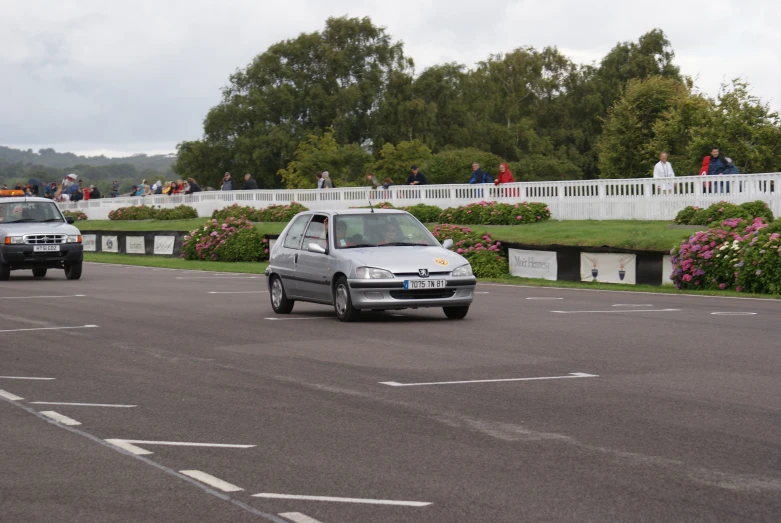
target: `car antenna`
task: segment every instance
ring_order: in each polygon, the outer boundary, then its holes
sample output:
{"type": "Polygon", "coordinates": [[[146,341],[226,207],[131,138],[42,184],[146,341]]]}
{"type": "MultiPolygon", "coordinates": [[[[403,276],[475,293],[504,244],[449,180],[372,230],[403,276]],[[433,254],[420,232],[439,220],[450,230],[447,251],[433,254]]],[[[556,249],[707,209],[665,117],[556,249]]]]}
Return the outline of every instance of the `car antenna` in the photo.
{"type": "Polygon", "coordinates": [[[369,204],[371,211],[371,213],[374,213],[373,207],[372,205],[371,198],[369,195],[368,202],[369,200],[369,204]]]}

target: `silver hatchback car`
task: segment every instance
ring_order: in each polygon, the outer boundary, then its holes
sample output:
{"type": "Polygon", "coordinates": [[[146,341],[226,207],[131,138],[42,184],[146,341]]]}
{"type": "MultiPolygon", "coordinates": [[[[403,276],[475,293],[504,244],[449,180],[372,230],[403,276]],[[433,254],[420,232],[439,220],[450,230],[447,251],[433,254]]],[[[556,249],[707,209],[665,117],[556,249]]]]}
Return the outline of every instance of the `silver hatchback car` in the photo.
{"type": "Polygon", "coordinates": [[[337,211],[307,211],[294,217],[277,240],[271,252],[269,266],[266,272],[272,307],[277,314],[290,314],[296,301],[333,305],[340,321],[353,321],[359,317],[361,310],[397,310],[409,308],[442,307],[446,316],[451,319],[464,319],[472,302],[476,282],[471,266],[464,257],[451,251],[453,240],[447,240],[441,244],[414,216],[402,210],[352,209],[337,211]]]}

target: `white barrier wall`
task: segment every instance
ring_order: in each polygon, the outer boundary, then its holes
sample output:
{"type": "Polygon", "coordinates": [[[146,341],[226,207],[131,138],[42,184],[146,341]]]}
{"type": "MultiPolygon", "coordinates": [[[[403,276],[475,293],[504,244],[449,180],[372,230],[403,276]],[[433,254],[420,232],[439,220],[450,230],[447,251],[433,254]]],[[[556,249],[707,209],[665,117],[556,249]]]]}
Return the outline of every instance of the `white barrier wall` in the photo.
{"type": "Polygon", "coordinates": [[[762,200],[770,205],[775,216],[781,215],[781,173],[740,175],[679,177],[664,183],[673,185],[672,191],[660,191],[659,182],[649,178],[637,179],[535,182],[505,184],[498,187],[491,185],[453,185],[393,186],[386,190],[354,187],[320,190],[207,191],[190,195],[111,198],[59,204],[61,210],[82,210],[92,219],[107,219],[110,210],[133,205],[146,205],[169,207],[184,204],[194,207],[202,217],[209,216],[214,210],[235,204],[263,208],[273,204],[300,203],[310,209],[343,209],[368,205],[368,199],[374,202],[387,201],[398,207],[423,203],[443,208],[459,206],[481,201],[495,201],[507,203],[544,202],[550,207],[554,220],[672,220],[681,209],[689,205],[704,207],[722,200],[734,203],[762,200]]]}

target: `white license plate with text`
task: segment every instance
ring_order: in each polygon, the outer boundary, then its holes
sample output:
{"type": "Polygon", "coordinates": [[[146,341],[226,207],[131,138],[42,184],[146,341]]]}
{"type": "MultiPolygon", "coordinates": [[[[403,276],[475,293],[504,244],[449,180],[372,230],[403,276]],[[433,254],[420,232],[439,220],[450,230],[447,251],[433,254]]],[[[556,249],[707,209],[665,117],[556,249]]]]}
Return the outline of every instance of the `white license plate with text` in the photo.
{"type": "Polygon", "coordinates": [[[446,280],[404,280],[404,289],[408,290],[423,289],[437,289],[446,287],[446,280]]]}
{"type": "Polygon", "coordinates": [[[32,248],[34,252],[59,252],[60,250],[60,245],[36,245],[32,248]]]}

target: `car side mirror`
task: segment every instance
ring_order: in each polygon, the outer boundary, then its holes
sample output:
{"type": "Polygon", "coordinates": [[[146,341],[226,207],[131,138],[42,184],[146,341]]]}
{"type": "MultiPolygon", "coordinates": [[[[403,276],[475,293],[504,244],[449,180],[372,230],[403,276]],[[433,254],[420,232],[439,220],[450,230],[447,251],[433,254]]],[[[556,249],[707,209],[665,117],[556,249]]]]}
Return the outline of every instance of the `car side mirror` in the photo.
{"type": "Polygon", "coordinates": [[[452,239],[446,239],[442,244],[443,248],[450,250],[453,247],[454,243],[452,239]]]}
{"type": "Polygon", "coordinates": [[[322,254],[326,254],[327,252],[326,247],[325,249],[322,245],[315,243],[309,243],[307,246],[307,251],[322,254]]]}
{"type": "Polygon", "coordinates": [[[75,222],[75,218],[72,216],[67,216],[65,217],[66,223],[70,224],[74,224],[75,222]]]}

